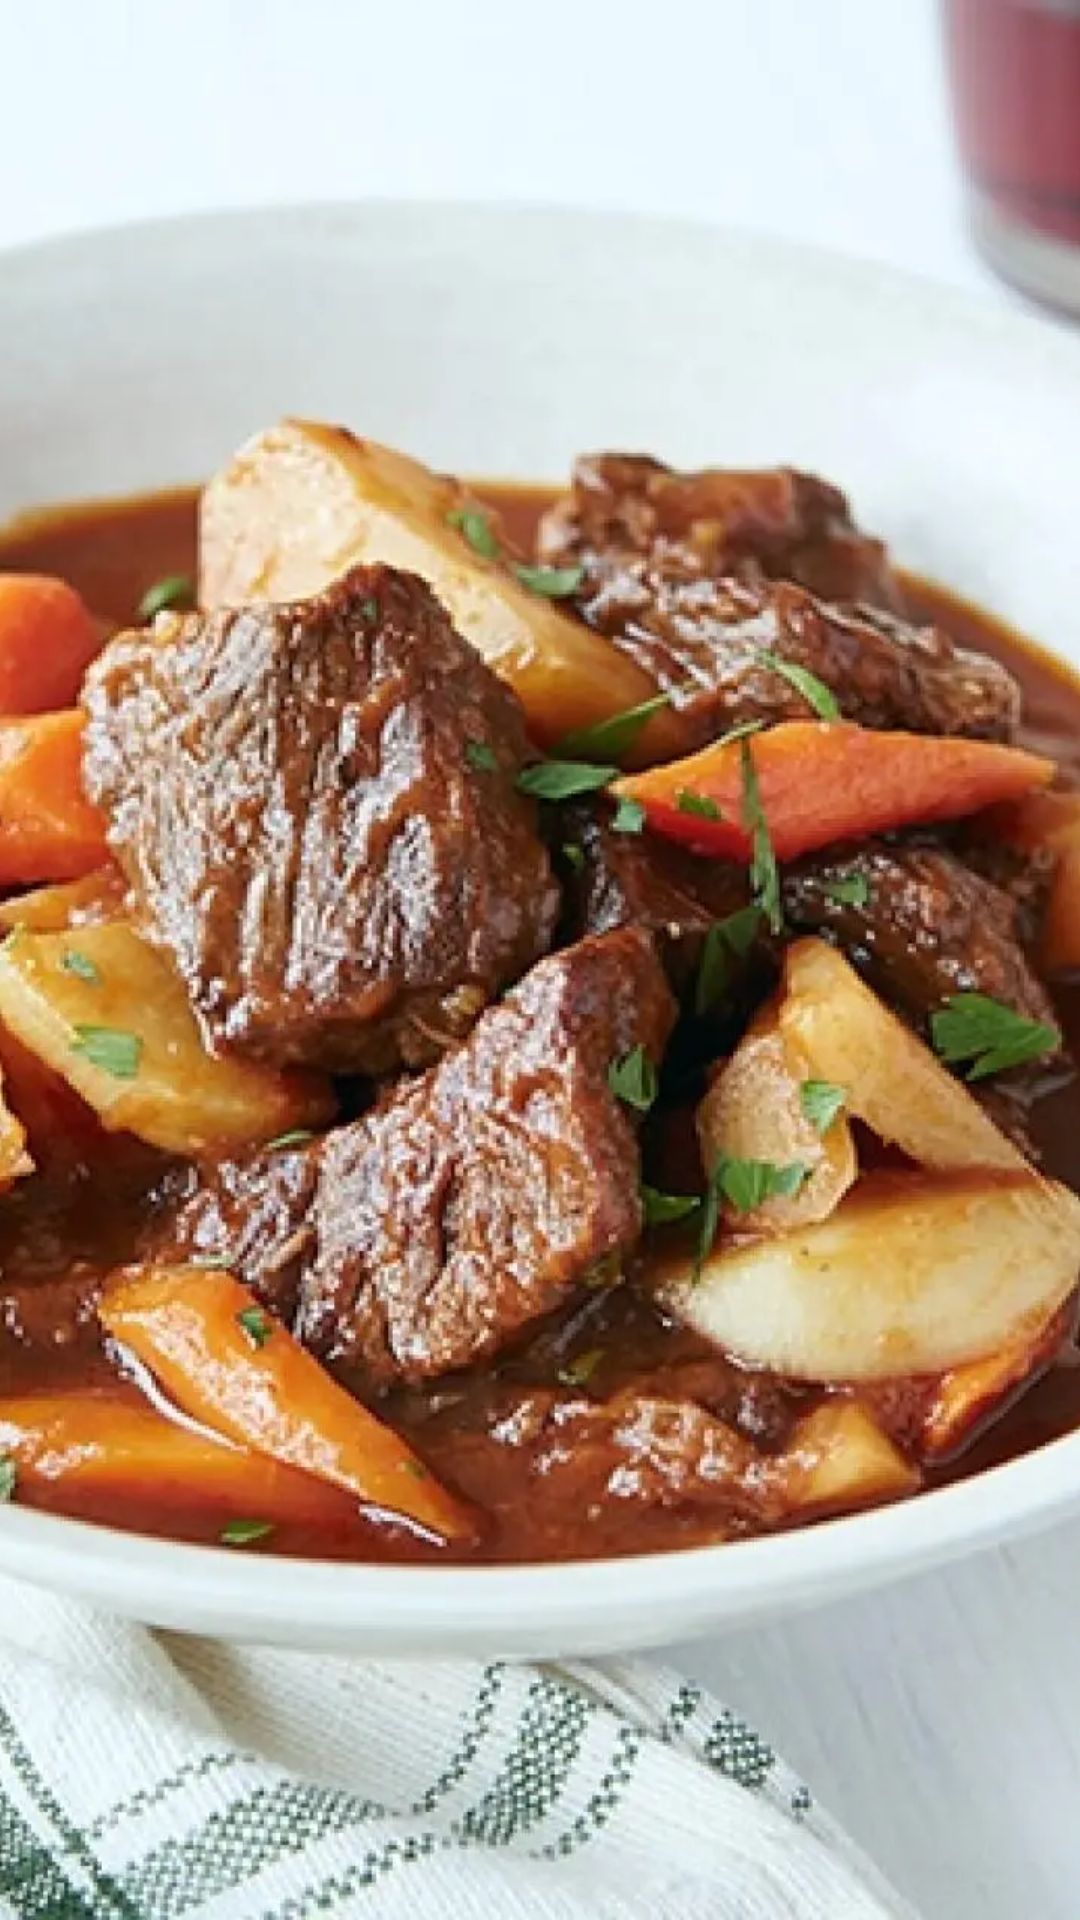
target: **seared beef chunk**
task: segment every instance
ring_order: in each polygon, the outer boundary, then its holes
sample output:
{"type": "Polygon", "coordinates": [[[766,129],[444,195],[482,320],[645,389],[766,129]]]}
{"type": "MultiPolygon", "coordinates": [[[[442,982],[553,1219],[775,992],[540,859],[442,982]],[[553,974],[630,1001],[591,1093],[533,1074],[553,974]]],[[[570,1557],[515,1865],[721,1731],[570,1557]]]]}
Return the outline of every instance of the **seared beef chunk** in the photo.
{"type": "Polygon", "coordinates": [[[842,610],[789,580],[733,577],[722,533],[664,521],[645,491],[618,492],[624,462],[616,460],[602,513],[585,516],[578,534],[568,536],[574,500],[592,500],[579,467],[576,492],[543,522],[540,545],[545,561],[580,560],[587,570],[576,600],[583,617],[635,660],[666,691],[699,745],[737,723],[811,717],[805,696],[761,659],[764,652],[812,672],[833,692],[843,715],[866,726],[992,738],[1010,738],[1019,718],[1020,692],[1010,673],[988,657],[957,647],[938,628],[919,628],[866,604],[842,610]]]}
{"type": "Polygon", "coordinates": [[[272,1302],[282,1299],[281,1270],[299,1281],[298,1335],[311,1348],[370,1387],[442,1374],[496,1350],[633,1249],[641,1229],[638,1156],[633,1121],[607,1084],[610,1064],[640,1046],[658,1064],[672,1024],[674,1007],[648,934],[627,928],[583,942],[542,962],[499,1006],[484,1014],[467,1043],[422,1077],[393,1091],[375,1110],[299,1152],[309,1171],[276,1169],[275,1156],[216,1171],[183,1205],[175,1222],[158,1236],[157,1255],[196,1247],[228,1263],[272,1302]],[[243,1221],[262,1182],[272,1181],[273,1197],[256,1201],[258,1226],[243,1221]]]}
{"type": "Polygon", "coordinates": [[[590,599],[638,558],[672,569],[671,577],[716,579],[727,574],[758,585],[765,577],[794,580],[831,601],[859,601],[899,610],[902,602],[881,541],[862,534],[852,521],[847,500],[840,490],[813,476],[786,468],[752,471],[720,470],[680,473],[649,457],[609,453],[580,458],[575,464],[570,491],[542,519],[539,541],[542,558],[553,565],[582,564],[586,570],[585,594],[590,599]]]}
{"type": "Polygon", "coordinates": [[[197,1265],[202,1257],[215,1261],[227,1248],[231,1267],[245,1277],[256,1278],[261,1299],[289,1324],[295,1316],[305,1261],[313,1255],[314,1237],[310,1216],[318,1175],[320,1144],[298,1141],[295,1145],[269,1149],[249,1160],[220,1162],[211,1173],[191,1169],[165,1185],[159,1199],[159,1211],[150,1228],[148,1251],[160,1258],[161,1212],[165,1214],[170,1260],[197,1265]]]}
{"type": "Polygon", "coordinates": [[[411,575],[378,565],[357,568],[313,600],[170,618],[112,641],[87,679],[87,789],[110,813],[109,839],[131,882],[147,933],[174,958],[211,1046],[277,1062],[376,1072],[432,1060],[470,1027],[481,1007],[547,948],[557,911],[557,892],[529,803],[514,787],[527,748],[518,700],[457,634],[427,586],[411,575]]]}
{"type": "Polygon", "coordinates": [[[930,1014],[952,994],[974,990],[993,997],[1032,1020],[1056,1022],[1048,996],[1027,960],[1021,942],[1022,924],[1015,899],[947,851],[927,846],[868,842],[849,852],[840,849],[811,856],[786,868],[782,881],[784,913],[791,927],[832,937],[881,994],[925,1030],[930,1014]]]}
{"type": "Polygon", "coordinates": [[[631,924],[648,929],[655,937],[676,990],[686,989],[696,973],[708,927],[745,905],[748,898],[746,870],[726,861],[700,858],[671,843],[660,845],[650,834],[622,832],[613,826],[614,813],[606,801],[567,807],[561,817],[561,832],[567,869],[565,889],[567,923],[573,938],[631,924]],[[571,858],[566,848],[578,850],[571,858]]]}

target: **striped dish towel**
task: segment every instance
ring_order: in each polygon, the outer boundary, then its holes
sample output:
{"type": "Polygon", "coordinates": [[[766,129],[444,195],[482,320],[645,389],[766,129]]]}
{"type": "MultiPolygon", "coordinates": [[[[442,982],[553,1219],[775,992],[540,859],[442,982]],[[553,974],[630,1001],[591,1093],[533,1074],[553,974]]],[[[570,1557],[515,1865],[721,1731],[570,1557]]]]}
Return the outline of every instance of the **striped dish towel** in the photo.
{"type": "Polygon", "coordinates": [[[34,1920],[520,1920],[911,1920],[909,1910],[812,1801],[808,1790],[745,1724],[694,1686],[645,1659],[539,1666],[391,1663],[313,1656],[156,1634],[0,1579],[0,1913],[34,1920]]]}

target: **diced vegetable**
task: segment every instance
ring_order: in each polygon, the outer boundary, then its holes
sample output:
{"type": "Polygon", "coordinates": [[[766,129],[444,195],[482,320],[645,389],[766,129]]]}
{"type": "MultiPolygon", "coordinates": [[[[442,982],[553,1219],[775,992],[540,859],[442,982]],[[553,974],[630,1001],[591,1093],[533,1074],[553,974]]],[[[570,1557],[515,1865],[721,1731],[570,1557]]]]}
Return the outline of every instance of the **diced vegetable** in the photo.
{"type": "Polygon", "coordinates": [[[1028,1329],[1025,1334],[989,1357],[943,1372],[924,1421],[920,1439],[923,1456],[934,1459],[950,1455],[963,1445],[1018,1387],[1050,1366],[1056,1353],[1069,1338],[1072,1317],[1068,1305],[1028,1329]]]}
{"type": "MultiPolygon", "coordinates": [[[[749,746],[768,832],[777,860],[789,860],[835,841],[898,828],[906,824],[956,818],[1046,785],[1054,777],[1054,762],[1018,749],[966,738],[873,731],[849,723],[785,722],[755,735],[749,746]]],[[[748,861],[754,850],[744,817],[743,741],[719,742],[692,756],[617,780],[612,791],[644,805],[649,827],[700,852],[748,861]],[[692,801],[715,810],[710,816],[692,801]]]]}
{"type": "Polygon", "coordinates": [[[239,1317],[259,1308],[254,1295],[227,1272],[191,1267],[131,1270],[116,1277],[98,1308],[102,1324],[147,1366],[182,1410],[233,1441],[348,1490],[367,1504],[401,1516],[444,1538],[461,1538],[475,1531],[465,1506],[441,1486],[403,1440],[348,1394],[277,1322],[264,1342],[255,1344],[239,1317]]]}
{"type": "Polygon", "coordinates": [[[792,943],[784,959],[784,990],[778,1016],[788,1058],[804,1076],[844,1086],[848,1111],[919,1164],[942,1170],[981,1167],[1024,1167],[1023,1155],[996,1127],[973,1097],[867,987],[848,962],[826,942],[811,938],[792,943]]]}
{"type": "Polygon", "coordinates": [[[107,1391],[41,1393],[0,1399],[0,1456],[15,1461],[17,1490],[33,1495],[56,1483],[85,1495],[99,1494],[169,1505],[207,1508],[219,1515],[256,1513],[268,1523],[348,1520],[351,1502],[340,1493],[262,1455],[180,1424],[107,1391]]]}
{"type": "MultiPolygon", "coordinates": [[[[200,603],[211,607],[261,599],[284,600],[312,595],[356,563],[380,561],[411,570],[430,583],[460,632],[519,693],[532,736],[543,748],[649,699],[658,691],[646,672],[544,594],[529,590],[498,557],[491,517],[481,511],[458,484],[389,449],[330,426],[288,419],[249,442],[205,489],[200,512],[200,603]]],[[[664,707],[635,741],[631,760],[635,764],[684,748],[686,735],[676,717],[664,707]]]]}
{"type": "Polygon", "coordinates": [[[213,1056],[206,1051],[182,984],[167,962],[126,923],[119,922],[53,934],[15,933],[0,950],[0,1021],[21,1044],[73,1087],[111,1130],[128,1131],[165,1150],[190,1155],[269,1139],[295,1127],[317,1127],[333,1116],[334,1102],[327,1080],[314,1074],[279,1071],[253,1063],[213,1056]]]}
{"type": "Polygon", "coordinates": [[[77,709],[22,718],[0,719],[0,886],[27,885],[44,881],[68,881],[87,874],[108,860],[104,816],[84,795],[81,777],[81,758],[84,715],[77,709]]]}
{"type": "Polygon", "coordinates": [[[0,901],[0,929],[11,931],[20,928],[33,932],[61,932],[72,926],[95,924],[120,917],[126,892],[126,883],[118,867],[112,863],[99,867],[78,880],[46,886],[0,901]]]}
{"type": "Polygon", "coordinates": [[[0,573],[0,716],[50,713],[75,704],[86,668],[101,648],[97,626],[77,592],[62,580],[44,575],[0,573]]]}
{"type": "Polygon", "coordinates": [[[857,1162],[850,1128],[841,1110],[823,1133],[806,1117],[801,1096],[802,1076],[789,1060],[774,1003],[758,1015],[730,1059],[719,1070],[697,1112],[697,1129],[704,1167],[711,1169],[719,1156],[785,1166],[797,1163],[809,1170],[795,1193],[773,1195],[751,1210],[740,1213],[725,1203],[721,1217],[744,1232],[773,1233],[826,1217],[857,1178],[857,1162]]]}
{"type": "Polygon", "coordinates": [[[662,1304],[702,1335],[745,1363],[795,1377],[826,1382],[884,1379],[911,1373],[934,1373],[993,1354],[1044,1322],[1074,1288],[1080,1266],[1080,1198],[1031,1172],[988,1170],[942,1174],[914,1172],[866,1175],[826,1221],[748,1246],[721,1246],[705,1259],[696,1281],[684,1256],[660,1270],[655,1281],[662,1304]]]}
{"type": "Polygon", "coordinates": [[[847,1508],[902,1497],[915,1491],[921,1479],[918,1470],[907,1460],[864,1407],[852,1400],[839,1399],[823,1404],[800,1422],[780,1460],[792,1504],[798,1509],[847,1508]]]}

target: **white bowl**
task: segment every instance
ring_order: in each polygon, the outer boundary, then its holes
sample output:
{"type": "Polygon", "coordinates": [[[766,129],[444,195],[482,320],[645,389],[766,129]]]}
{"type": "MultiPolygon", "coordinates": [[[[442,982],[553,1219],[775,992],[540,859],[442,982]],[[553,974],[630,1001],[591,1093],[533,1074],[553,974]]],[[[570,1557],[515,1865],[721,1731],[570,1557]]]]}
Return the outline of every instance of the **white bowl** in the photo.
{"type": "MultiPolygon", "coordinates": [[[[286,411],[343,421],[445,467],[476,474],[560,478],[575,451],[608,446],[648,449],[678,463],[805,464],[846,486],[865,525],[888,536],[903,564],[955,585],[1080,664],[1075,458],[1080,422],[1080,344],[1059,330],[874,268],[711,229],[627,217],[421,205],[372,205],[203,216],[73,238],[0,256],[0,518],[32,503],[200,479],[248,434],[286,411]]],[[[1046,1522],[1080,1503],[1080,1433],[979,1477],[890,1508],[781,1536],[630,1561],[497,1569],[388,1568],[266,1559],[142,1538],[10,1507],[0,1512],[0,1567],[157,1624],[304,1646],[375,1652],[579,1653],[674,1640],[855,1590],[1046,1522]]]]}

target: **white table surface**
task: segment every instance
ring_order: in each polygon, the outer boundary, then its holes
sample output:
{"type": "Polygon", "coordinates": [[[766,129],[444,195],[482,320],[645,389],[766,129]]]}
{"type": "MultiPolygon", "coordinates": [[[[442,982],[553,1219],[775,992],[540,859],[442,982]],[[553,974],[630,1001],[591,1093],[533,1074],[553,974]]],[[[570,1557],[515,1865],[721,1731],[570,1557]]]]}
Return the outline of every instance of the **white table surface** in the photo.
{"type": "MultiPolygon", "coordinates": [[[[1008,300],[968,251],[960,220],[931,0],[550,0],[527,10],[515,0],[392,0],[56,0],[0,0],[0,245],[95,223],[203,206],[372,195],[501,198],[636,207],[752,226],[869,255],[1008,300]]],[[[1080,1523],[868,1597],[675,1654],[756,1721],[930,1920],[1073,1920],[1080,1907],[1080,1608],[1080,1523]]]]}

